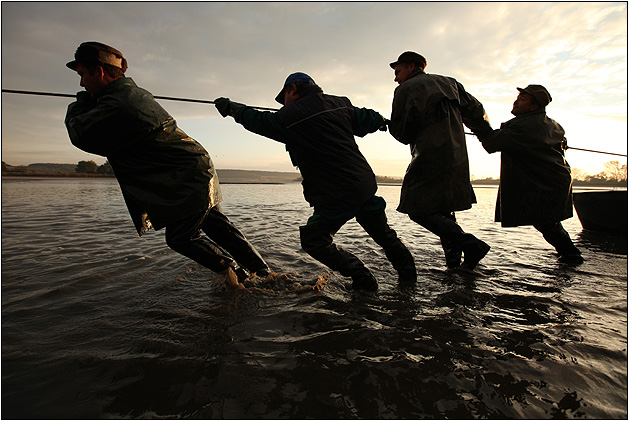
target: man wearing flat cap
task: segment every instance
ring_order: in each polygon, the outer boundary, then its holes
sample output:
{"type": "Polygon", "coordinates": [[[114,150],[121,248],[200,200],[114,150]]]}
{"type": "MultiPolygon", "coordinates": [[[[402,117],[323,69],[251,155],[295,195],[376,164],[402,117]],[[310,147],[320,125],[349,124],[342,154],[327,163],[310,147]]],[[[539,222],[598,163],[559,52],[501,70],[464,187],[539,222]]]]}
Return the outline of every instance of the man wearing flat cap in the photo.
{"type": "Polygon", "coordinates": [[[389,64],[395,73],[395,81],[399,84],[394,93],[389,131],[396,140],[410,146],[412,158],[403,181],[398,211],[409,215],[410,219],[440,237],[448,269],[462,267],[472,271],[491,247],[473,235],[465,232],[456,222],[455,212],[470,209],[476,199],[470,179],[464,124],[475,133],[491,131],[482,104],[466,91],[455,78],[425,73],[426,59],[418,53],[408,51],[401,54],[397,61],[389,64]]]}
{"type": "Polygon", "coordinates": [[[552,100],[550,93],[542,85],[530,85],[525,88],[517,88],[519,92],[511,112],[515,117],[501,125],[501,128],[478,138],[488,153],[501,152],[501,166],[500,183],[496,205],[495,220],[505,227],[533,225],[558,252],[560,261],[571,263],[579,263],[583,261],[581,254],[560,222],[572,216],[572,181],[571,170],[564,156],[564,149],[566,145],[565,132],[559,124],[547,116],[545,108],[552,100]]]}
{"type": "Polygon", "coordinates": [[[375,176],[370,166],[358,148],[354,136],[362,137],[383,127],[385,119],[374,110],[354,107],[348,98],[325,94],[309,75],[302,73],[294,73],[288,76],[275,100],[284,106],[278,112],[261,112],[225,98],[215,99],[215,105],[223,117],[230,115],[248,130],[285,144],[292,162],[301,171],[304,197],[315,210],[305,226],[300,227],[301,247],[314,258],[341,274],[352,278],[352,289],[374,291],[379,287],[372,273],[359,258],[334,244],[333,237],[346,222],[355,217],[357,221],[383,250],[397,272],[401,282],[414,282],[416,278],[416,268],[411,254],[387,223],[384,199],[375,195],[377,188],[375,176]]]}
{"type": "Polygon", "coordinates": [[[219,204],[222,199],[219,183],[209,154],[201,145],[177,127],[175,120],[157,103],[149,92],[138,87],[132,79],[124,76],[128,64],[120,51],[99,42],[84,42],[77,48],[74,59],[66,65],[80,75],[80,85],[86,89],[77,94],[77,101],[68,106],[65,122],[72,143],[81,150],[107,157],[118,181],[129,212],[139,236],[150,228],[166,230],[166,241],[169,247],[215,272],[221,273],[229,283],[234,284],[253,273],[266,274],[269,270],[267,264],[239,230],[222,214],[219,204]]]}

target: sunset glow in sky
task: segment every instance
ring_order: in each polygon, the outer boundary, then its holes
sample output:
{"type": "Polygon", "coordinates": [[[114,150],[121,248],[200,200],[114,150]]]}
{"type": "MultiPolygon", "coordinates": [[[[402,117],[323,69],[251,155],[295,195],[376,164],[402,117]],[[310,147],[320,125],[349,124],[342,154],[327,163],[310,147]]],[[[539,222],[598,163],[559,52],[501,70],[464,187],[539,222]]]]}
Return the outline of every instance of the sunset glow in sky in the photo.
{"type": "MultiPolygon", "coordinates": [[[[99,41],[120,49],[129,62],[128,76],[155,95],[213,100],[221,95],[253,106],[280,107],[273,101],[288,74],[297,71],[308,73],[327,93],[349,97],[355,106],[372,108],[389,118],[395,82],[389,63],[405,50],[417,51],[428,59],[427,72],[452,76],[483,103],[494,128],[513,117],[510,112],[518,88],[532,83],[544,85],[554,97],[546,112],[564,127],[569,146],[627,154],[627,4],[623,2],[432,3],[414,2],[286,3],[194,2],[190,3],[152,2],[2,2],[2,89],[71,93],[81,90],[78,75],[65,67],[82,41],[99,41]]],[[[2,160],[14,166],[35,163],[73,163],[89,159],[101,164],[105,158],[85,153],[70,145],[63,121],[69,99],[2,93],[2,160]]],[[[247,132],[230,118],[223,119],[213,106],[160,101],[184,131],[206,147],[218,168],[294,171],[283,145],[247,132]]],[[[403,176],[410,159],[409,148],[381,131],[357,141],[377,175],[403,176]]],[[[472,175],[476,178],[499,177],[499,154],[488,155],[473,136],[467,137],[472,175]]],[[[625,163],[627,158],[570,150],[565,153],[571,166],[593,175],[604,170],[603,163],[614,160],[625,163]]]]}

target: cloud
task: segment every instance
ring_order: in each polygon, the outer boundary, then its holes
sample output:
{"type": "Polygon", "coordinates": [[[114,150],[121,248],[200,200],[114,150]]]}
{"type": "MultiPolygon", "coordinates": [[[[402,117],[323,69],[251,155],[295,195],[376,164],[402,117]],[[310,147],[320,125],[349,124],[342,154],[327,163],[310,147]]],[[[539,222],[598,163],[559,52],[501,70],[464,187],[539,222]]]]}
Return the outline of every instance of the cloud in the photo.
{"type": "MultiPolygon", "coordinates": [[[[73,93],[80,89],[77,75],[64,67],[81,41],[98,40],[122,50],[129,62],[128,76],[156,95],[208,99],[224,96],[253,105],[277,107],[274,98],[288,74],[299,70],[310,74],[326,92],[349,97],[355,105],[373,108],[388,116],[395,85],[389,63],[405,50],[418,51],[428,59],[427,71],[456,77],[474,97],[491,106],[490,118],[494,126],[507,119],[518,86],[534,83],[544,84],[554,97],[549,111],[577,139],[585,116],[600,116],[590,121],[618,129],[611,121],[626,121],[627,63],[627,3],[573,2],[147,2],[2,2],[2,60],[3,88],[73,93]]],[[[3,93],[3,160],[13,164],[35,162],[39,150],[65,150],[70,163],[83,154],[70,145],[62,121],[68,101],[49,98],[18,99],[3,93]],[[31,155],[34,161],[19,161],[31,155]]],[[[257,162],[254,153],[244,157],[242,145],[254,148],[250,135],[232,121],[233,129],[225,140],[213,129],[219,120],[213,106],[161,103],[182,125],[189,126],[209,150],[240,157],[229,162],[257,162]]],[[[375,162],[388,154],[391,137],[384,142],[365,141],[365,156],[375,162]]],[[[275,165],[287,157],[281,147],[272,150],[275,155],[265,154],[261,165],[275,165]]],[[[470,151],[471,164],[479,168],[477,177],[484,176],[486,155],[470,151]]],[[[408,156],[405,148],[388,157],[397,169],[408,156]]],[[[581,138],[579,142],[586,145],[591,139],[581,138]]]]}

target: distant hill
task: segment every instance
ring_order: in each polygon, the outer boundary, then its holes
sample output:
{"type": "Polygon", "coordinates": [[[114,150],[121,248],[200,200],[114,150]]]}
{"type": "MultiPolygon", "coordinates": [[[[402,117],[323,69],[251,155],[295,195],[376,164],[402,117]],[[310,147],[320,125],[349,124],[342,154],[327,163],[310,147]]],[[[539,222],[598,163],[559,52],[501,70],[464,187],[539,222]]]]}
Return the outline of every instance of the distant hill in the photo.
{"type": "Polygon", "coordinates": [[[66,164],[44,163],[36,163],[27,165],[27,169],[43,173],[74,173],[76,168],[77,164],[66,164]]]}
{"type": "Polygon", "coordinates": [[[296,172],[279,172],[267,171],[247,170],[225,169],[216,169],[220,184],[221,183],[227,184],[230,183],[247,183],[270,184],[281,184],[299,182],[301,181],[301,175],[296,172]]]}
{"type": "MultiPolygon", "coordinates": [[[[220,183],[229,184],[239,183],[258,184],[278,184],[295,183],[301,181],[301,175],[297,172],[282,172],[251,170],[216,169],[220,183]]],[[[35,163],[26,166],[13,166],[3,162],[2,175],[25,176],[94,176],[98,174],[78,174],[75,170],[78,164],[35,163]]]]}

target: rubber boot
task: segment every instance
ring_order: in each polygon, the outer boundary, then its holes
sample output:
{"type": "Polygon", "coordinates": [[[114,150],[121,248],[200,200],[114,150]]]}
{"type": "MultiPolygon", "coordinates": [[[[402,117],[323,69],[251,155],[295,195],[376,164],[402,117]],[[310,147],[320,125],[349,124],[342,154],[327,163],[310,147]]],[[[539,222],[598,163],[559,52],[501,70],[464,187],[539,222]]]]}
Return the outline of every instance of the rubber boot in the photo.
{"type": "Polygon", "coordinates": [[[463,252],[464,258],[461,267],[469,270],[473,270],[484,256],[488,253],[490,246],[473,235],[464,232],[460,226],[453,219],[454,214],[450,213],[441,214],[435,213],[433,214],[422,214],[410,215],[411,219],[430,231],[440,237],[446,256],[446,262],[450,261],[453,266],[457,262],[459,250],[463,252]]]}
{"type": "Polygon", "coordinates": [[[331,269],[339,272],[344,276],[352,277],[352,288],[357,290],[376,291],[378,286],[374,276],[364,265],[362,261],[352,254],[337,246],[333,242],[333,237],[329,229],[323,226],[302,226],[300,229],[300,237],[303,250],[311,256],[331,269]]]}
{"type": "Polygon", "coordinates": [[[559,255],[559,260],[566,263],[581,263],[584,261],[580,251],[573,243],[568,233],[563,227],[561,223],[557,221],[557,223],[542,225],[535,225],[534,227],[541,232],[545,240],[555,248],[559,255]]]}
{"type": "Polygon", "coordinates": [[[260,254],[239,229],[222,213],[218,207],[210,209],[201,226],[202,229],[208,237],[231,255],[239,264],[250,272],[255,273],[260,276],[266,276],[269,272],[269,267],[260,254]]]}
{"type": "Polygon", "coordinates": [[[388,225],[386,215],[384,211],[378,213],[362,214],[357,217],[357,222],[361,225],[374,241],[384,249],[387,258],[398,273],[399,281],[405,283],[415,282],[417,279],[417,272],[413,256],[404,244],[398,237],[396,232],[388,225]]]}

